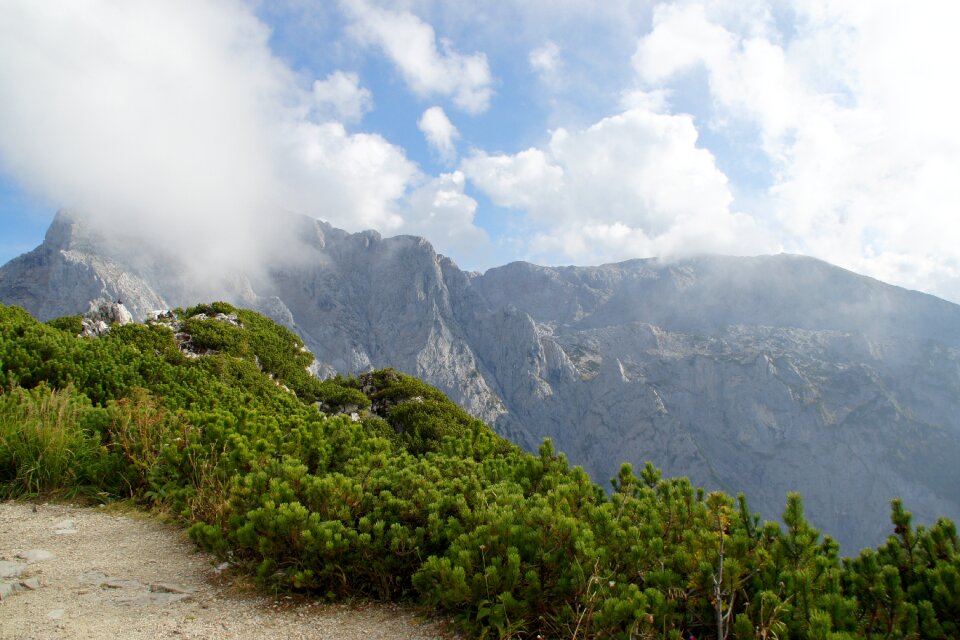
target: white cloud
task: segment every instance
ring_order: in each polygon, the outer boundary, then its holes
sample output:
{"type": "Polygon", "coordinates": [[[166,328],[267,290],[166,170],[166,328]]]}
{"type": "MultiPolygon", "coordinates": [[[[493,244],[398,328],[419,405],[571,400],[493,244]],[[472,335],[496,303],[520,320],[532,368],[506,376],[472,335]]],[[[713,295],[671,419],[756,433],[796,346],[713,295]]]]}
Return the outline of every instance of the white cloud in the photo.
{"type": "MultiPolygon", "coordinates": [[[[264,214],[283,207],[325,218],[350,231],[373,225],[388,233],[417,230],[433,239],[476,237],[475,203],[453,173],[427,177],[389,137],[343,128],[361,122],[373,103],[363,79],[329,64],[357,68],[357,48],[376,46],[416,94],[478,114],[489,106],[494,84],[487,58],[512,61],[541,78],[515,94],[534,110],[517,119],[517,139],[530,140],[529,122],[541,113],[555,129],[546,142],[522,151],[475,151],[458,165],[463,177],[497,204],[520,211],[498,233],[521,235],[530,258],[589,262],[698,249],[738,253],[783,249],[808,253],[871,275],[960,299],[960,179],[960,86],[951,81],[960,45],[953,32],[960,4],[918,0],[907,12],[889,2],[756,1],[690,0],[656,3],[648,10],[626,0],[597,5],[586,1],[494,3],[479,12],[471,5],[423,0],[355,0],[319,10],[330,24],[319,41],[324,71],[316,80],[272,53],[272,36],[245,0],[86,1],[64,4],[6,0],[0,25],[0,165],[8,178],[50,200],[96,212],[113,226],[152,235],[212,262],[231,246],[238,257],[261,242],[264,214]]],[[[453,124],[429,121],[426,111],[419,124],[440,154],[455,162],[458,141],[453,124]]],[[[469,138],[482,149],[480,129],[469,138]]]]}
{"type": "Polygon", "coordinates": [[[316,80],[313,85],[313,95],[315,115],[322,119],[327,120],[331,119],[343,122],[358,122],[373,106],[372,95],[368,89],[360,86],[359,77],[354,73],[347,73],[337,70],[323,80],[316,80]]]}
{"type": "Polygon", "coordinates": [[[644,90],[669,90],[687,69],[704,68],[712,101],[711,122],[722,135],[729,123],[732,136],[752,127],[759,133],[757,143],[771,163],[772,179],[763,206],[769,213],[768,225],[782,236],[787,249],[807,253],[897,283],[960,298],[960,220],[955,212],[960,193],[956,176],[960,161],[960,91],[950,79],[960,46],[951,27],[960,16],[960,8],[948,3],[921,2],[907,11],[889,3],[834,4],[806,1],[795,3],[791,33],[779,33],[768,19],[771,6],[752,23],[732,22],[711,3],[662,4],[655,10],[653,31],[639,41],[633,61],[644,90]]]}
{"type": "Polygon", "coordinates": [[[547,41],[545,44],[531,51],[528,57],[528,61],[532,70],[545,82],[551,83],[556,81],[561,65],[561,49],[554,41],[547,41]]]}
{"type": "Polygon", "coordinates": [[[458,107],[469,113],[480,113],[488,108],[492,93],[492,79],[486,56],[481,53],[466,55],[457,52],[450,41],[442,39],[438,43],[433,27],[412,13],[378,7],[365,0],[343,0],[340,4],[353,21],[351,29],[354,36],[361,43],[378,46],[396,66],[412,90],[422,97],[450,96],[458,107]]]}
{"type": "Polygon", "coordinates": [[[449,119],[441,107],[435,106],[425,110],[418,122],[418,127],[425,137],[428,143],[445,162],[452,162],[456,157],[455,141],[459,136],[459,132],[449,119]]]}
{"type": "MultiPolygon", "coordinates": [[[[315,216],[352,231],[374,227],[386,233],[406,231],[409,218],[421,215],[408,207],[414,190],[422,201],[429,180],[401,149],[377,134],[349,133],[340,121],[356,120],[370,104],[369,94],[352,74],[337,72],[309,85],[269,50],[269,30],[251,14],[248,3],[228,0],[175,0],[161,3],[133,0],[119,4],[103,0],[57,4],[25,1],[5,3],[0,30],[0,166],[21,185],[55,202],[86,212],[117,233],[146,238],[178,253],[207,274],[257,266],[259,251],[270,253],[271,233],[283,227],[272,223],[274,212],[286,210],[315,216]]],[[[447,214],[444,233],[453,239],[458,221],[473,233],[469,204],[461,194],[460,208],[470,216],[447,214]]],[[[456,192],[449,179],[434,186],[437,194],[456,192]]],[[[438,205],[435,212],[455,209],[438,205]]]]}
{"type": "Polygon", "coordinates": [[[619,106],[624,110],[628,110],[639,109],[659,113],[668,112],[668,92],[661,90],[654,90],[630,89],[621,93],[619,106]]]}
{"type": "Polygon", "coordinates": [[[407,203],[404,232],[424,236],[439,246],[448,248],[464,259],[471,261],[482,260],[489,241],[486,233],[474,224],[477,202],[464,193],[466,179],[461,171],[453,171],[429,180],[411,193],[407,203]]]}
{"type": "MultiPolygon", "coordinates": [[[[21,183],[54,201],[93,212],[124,232],[147,231],[170,244],[217,237],[231,219],[244,219],[229,235],[241,246],[250,246],[253,237],[242,237],[253,211],[267,211],[275,184],[271,163],[269,122],[275,105],[285,102],[293,85],[291,73],[268,53],[266,28],[247,13],[227,3],[137,2],[33,3],[5,2],[0,32],[0,161],[21,183]],[[188,238],[178,238],[184,228],[194,229],[188,238]]],[[[205,255],[217,260],[223,248],[216,242],[205,255]]]]}
{"type": "Polygon", "coordinates": [[[548,153],[536,148],[531,148],[512,155],[490,156],[482,152],[476,152],[472,157],[464,159],[462,166],[467,175],[474,184],[488,195],[494,203],[500,206],[529,210],[535,214],[550,206],[550,202],[558,198],[564,185],[564,169],[560,166],[552,164],[548,153]]]}
{"type": "Polygon", "coordinates": [[[398,147],[392,145],[376,134],[348,134],[341,123],[330,122],[321,124],[299,122],[288,125],[282,137],[282,156],[287,160],[280,203],[283,208],[327,220],[338,226],[352,231],[374,228],[386,233],[398,232],[404,221],[397,205],[408,189],[419,177],[419,171],[398,147]]]}
{"type": "Polygon", "coordinates": [[[556,262],[558,258],[584,263],[657,255],[682,255],[707,251],[745,253],[774,248],[748,217],[730,213],[732,197],[727,180],[708,151],[696,146],[697,133],[689,116],[663,115],[638,108],[604,119],[586,129],[576,131],[556,130],[544,149],[531,148],[516,154],[491,156],[479,152],[461,163],[467,178],[498,205],[526,210],[541,228],[529,247],[536,258],[556,262]]]}

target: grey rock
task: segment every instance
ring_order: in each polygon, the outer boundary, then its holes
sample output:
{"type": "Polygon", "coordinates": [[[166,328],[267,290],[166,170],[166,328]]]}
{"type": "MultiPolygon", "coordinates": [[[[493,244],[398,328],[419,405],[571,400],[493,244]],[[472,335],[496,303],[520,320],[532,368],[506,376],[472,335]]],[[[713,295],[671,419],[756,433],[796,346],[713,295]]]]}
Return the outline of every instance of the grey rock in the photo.
{"type": "Polygon", "coordinates": [[[27,566],[26,564],[4,560],[0,560],[0,578],[17,578],[22,572],[26,570],[27,566]]]}
{"type": "Polygon", "coordinates": [[[140,277],[129,267],[136,242],[126,251],[120,251],[118,243],[95,231],[70,212],[64,210],[59,212],[47,232],[44,242],[35,250],[11,260],[0,271],[0,299],[6,304],[14,304],[26,309],[39,319],[46,320],[65,315],[81,314],[87,310],[90,301],[102,298],[110,300],[122,299],[135,318],[142,318],[151,310],[170,306],[140,277]],[[122,264],[106,256],[119,251],[129,258],[122,264]]]}
{"type": "Polygon", "coordinates": [[[90,302],[88,311],[82,316],[82,324],[81,337],[99,337],[107,334],[113,325],[121,326],[133,322],[132,316],[121,301],[114,302],[100,298],[90,302]]]}
{"type": "Polygon", "coordinates": [[[648,459],[670,475],[685,475],[704,487],[744,492],[766,519],[779,517],[789,491],[801,491],[810,521],[842,542],[844,553],[880,543],[889,532],[888,501],[901,496],[919,524],[941,516],[960,518],[960,306],[866,278],[813,259],[787,255],[746,258],[705,257],[672,262],[637,260],[595,267],[544,267],[518,262],[480,274],[466,274],[419,237],[383,238],[374,231],[352,234],[306,218],[288,218],[292,241],[264,272],[241,274],[203,286],[177,275],[179,266],[160,249],[138,245],[136,254],[64,212],[54,222],[43,245],[0,268],[0,300],[21,305],[40,319],[81,312],[93,298],[122,299],[136,318],[156,309],[218,298],[257,309],[297,332],[317,358],[310,370],[322,376],[390,366],[430,382],[503,435],[531,450],[546,436],[603,486],[624,461],[639,467],[648,459]]]}
{"type": "Polygon", "coordinates": [[[0,582],[0,602],[7,598],[11,596],[14,592],[14,583],[4,582],[0,582]]]}
{"type": "Polygon", "coordinates": [[[102,583],[109,578],[101,572],[91,571],[83,574],[77,578],[78,584],[99,587],[102,583]]]}
{"type": "Polygon", "coordinates": [[[65,519],[56,523],[54,526],[55,531],[66,530],[75,530],[76,526],[75,520],[71,519],[65,519]]]}
{"type": "Polygon", "coordinates": [[[107,577],[101,582],[99,586],[110,589],[138,589],[145,588],[143,584],[135,580],[107,577]]]}
{"type": "Polygon", "coordinates": [[[193,593],[193,589],[172,583],[154,583],[150,585],[150,591],[154,593],[188,594],[193,593]]]}
{"type": "Polygon", "coordinates": [[[41,584],[39,578],[33,577],[35,578],[29,578],[20,582],[21,586],[28,590],[36,590],[40,588],[41,584]]]}
{"type": "Polygon", "coordinates": [[[61,609],[54,609],[46,613],[46,617],[55,620],[59,620],[63,618],[66,613],[65,609],[59,608],[61,609]]]}
{"type": "Polygon", "coordinates": [[[155,605],[166,605],[178,602],[187,601],[192,599],[192,595],[185,593],[153,592],[145,592],[132,595],[119,597],[116,601],[118,604],[132,606],[155,605]]]}
{"type": "Polygon", "coordinates": [[[71,519],[66,519],[57,523],[54,528],[54,533],[57,535],[72,535],[77,533],[76,522],[71,519]]]}
{"type": "Polygon", "coordinates": [[[51,551],[40,549],[33,549],[17,554],[17,557],[24,560],[29,563],[48,561],[56,559],[56,557],[51,551]]]}

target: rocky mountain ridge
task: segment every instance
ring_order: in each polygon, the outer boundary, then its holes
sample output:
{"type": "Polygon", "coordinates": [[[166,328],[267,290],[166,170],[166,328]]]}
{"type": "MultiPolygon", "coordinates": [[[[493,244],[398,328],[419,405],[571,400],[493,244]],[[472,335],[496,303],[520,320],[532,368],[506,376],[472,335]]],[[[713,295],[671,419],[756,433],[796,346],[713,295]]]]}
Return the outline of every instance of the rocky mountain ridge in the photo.
{"type": "Polygon", "coordinates": [[[888,499],[900,495],[920,522],[960,512],[960,309],[957,305],[875,281],[813,259],[787,255],[750,258],[705,257],[674,262],[639,260],[596,267],[544,267],[518,262],[480,274],[466,274],[419,237],[384,238],[375,232],[348,233],[306,218],[288,218],[295,247],[263,271],[214,281],[183,277],[188,267],[158,248],[114,241],[91,230],[80,218],[61,211],[40,247],[0,268],[0,302],[20,305],[41,319],[82,312],[92,298],[122,299],[136,318],[150,311],[216,297],[260,311],[298,332],[317,357],[320,373],[354,372],[387,365],[425,379],[512,440],[532,449],[546,436],[603,485],[624,461],[637,465],[650,459],[668,474],[689,476],[696,484],[744,492],[767,519],[779,516],[788,490],[803,493],[811,521],[843,542],[845,553],[878,542],[887,530],[888,499]]]}

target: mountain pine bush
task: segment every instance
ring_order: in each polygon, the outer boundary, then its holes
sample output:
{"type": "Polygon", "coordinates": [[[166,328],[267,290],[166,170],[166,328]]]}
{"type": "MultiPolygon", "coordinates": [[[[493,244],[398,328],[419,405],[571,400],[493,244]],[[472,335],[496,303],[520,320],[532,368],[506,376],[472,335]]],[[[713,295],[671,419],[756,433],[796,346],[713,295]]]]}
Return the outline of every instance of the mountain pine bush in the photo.
{"type": "Polygon", "coordinates": [[[789,495],[781,526],[750,513],[745,497],[704,492],[684,478],[664,479],[651,463],[637,475],[625,464],[608,495],[546,441],[536,456],[512,446],[426,384],[390,369],[320,382],[306,372],[312,358],[296,335],[253,312],[214,302],[181,312],[180,337],[161,325],[127,325],[99,339],[75,338],[73,318],[41,324],[16,307],[0,307],[0,496],[84,495],[96,500],[129,498],[179,517],[198,545],[228,556],[270,587],[328,598],[359,597],[414,600],[454,614],[468,632],[484,638],[679,638],[690,631],[698,638],[960,638],[960,549],[954,524],[946,520],[916,529],[900,501],[892,502],[892,535],[884,545],[841,560],[835,543],[805,521],[800,495],[789,495]],[[204,356],[188,358],[177,346],[185,338],[204,356]],[[236,318],[237,325],[214,318],[219,313],[236,318]]]}

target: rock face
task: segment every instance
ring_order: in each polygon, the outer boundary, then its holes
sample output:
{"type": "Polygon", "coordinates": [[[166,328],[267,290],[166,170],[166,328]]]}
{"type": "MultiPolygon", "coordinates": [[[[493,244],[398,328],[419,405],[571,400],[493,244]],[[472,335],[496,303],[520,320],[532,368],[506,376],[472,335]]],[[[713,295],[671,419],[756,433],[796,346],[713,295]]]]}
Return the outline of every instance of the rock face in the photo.
{"type": "Polygon", "coordinates": [[[640,466],[646,460],[707,487],[744,492],[766,519],[780,516],[787,491],[801,491],[811,521],[840,540],[846,553],[880,542],[889,531],[888,501],[899,495],[921,523],[960,513],[960,378],[960,307],[936,298],[887,285],[812,259],[787,255],[752,258],[700,258],[670,263],[642,259],[605,266],[549,268],[518,262],[477,275],[464,272],[419,237],[382,238],[375,232],[349,234],[313,220],[290,218],[296,242],[263,273],[239,274],[202,290],[178,275],[178,266],[167,259],[145,257],[149,248],[104,240],[67,215],[60,214],[42,246],[0,268],[0,301],[20,305],[42,319],[81,312],[92,298],[122,299],[138,319],[153,310],[217,297],[259,310],[298,332],[318,358],[317,373],[356,372],[389,365],[430,382],[501,433],[530,449],[547,436],[604,486],[624,461],[640,466]]]}
{"type": "Polygon", "coordinates": [[[109,257],[119,252],[104,237],[95,233],[69,212],[60,211],[47,231],[44,243],[32,251],[16,258],[4,265],[0,274],[0,298],[4,303],[18,305],[29,311],[37,317],[46,319],[66,315],[80,314],[88,310],[89,302],[100,299],[123,300],[134,317],[141,318],[150,310],[168,306],[152,287],[126,266],[109,257]]]}
{"type": "Polygon", "coordinates": [[[121,301],[113,302],[102,299],[90,301],[89,310],[82,316],[82,330],[80,335],[84,337],[100,337],[109,332],[111,326],[116,325],[121,326],[133,322],[133,317],[121,301]]]}

